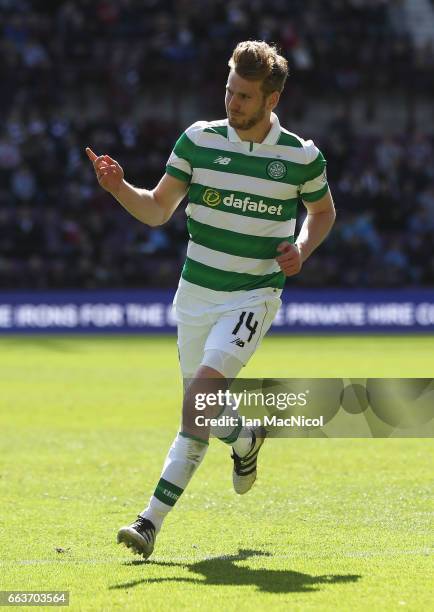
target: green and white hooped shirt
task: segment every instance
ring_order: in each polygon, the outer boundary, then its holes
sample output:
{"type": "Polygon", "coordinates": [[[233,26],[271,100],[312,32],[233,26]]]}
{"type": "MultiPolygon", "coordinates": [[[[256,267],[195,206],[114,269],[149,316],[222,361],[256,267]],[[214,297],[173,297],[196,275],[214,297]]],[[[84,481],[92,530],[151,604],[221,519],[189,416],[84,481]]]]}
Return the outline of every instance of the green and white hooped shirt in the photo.
{"type": "Polygon", "coordinates": [[[247,291],[268,287],[283,289],[285,277],[275,260],[278,244],[284,240],[294,242],[297,205],[299,197],[308,202],[314,202],[324,196],[328,188],[325,169],[326,160],[311,140],[307,141],[281,127],[277,117],[273,112],[270,132],[261,144],[241,141],[235,130],[228,125],[228,120],[200,121],[193,124],[179,138],[167,163],[166,173],[189,183],[187,214],[187,225],[190,237],[186,259],[181,278],[194,285],[219,292],[247,291]]]}

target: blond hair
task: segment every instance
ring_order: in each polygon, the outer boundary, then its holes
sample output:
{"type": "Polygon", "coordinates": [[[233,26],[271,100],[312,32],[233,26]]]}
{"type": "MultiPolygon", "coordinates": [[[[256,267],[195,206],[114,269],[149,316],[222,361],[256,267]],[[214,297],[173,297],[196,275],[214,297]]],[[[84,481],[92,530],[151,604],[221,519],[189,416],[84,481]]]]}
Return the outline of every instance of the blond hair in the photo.
{"type": "Polygon", "coordinates": [[[229,67],[245,80],[251,80],[262,81],[262,89],[265,95],[268,95],[275,91],[282,92],[288,75],[288,64],[286,59],[278,53],[277,48],[262,41],[242,41],[236,47],[228,63],[229,67]]]}

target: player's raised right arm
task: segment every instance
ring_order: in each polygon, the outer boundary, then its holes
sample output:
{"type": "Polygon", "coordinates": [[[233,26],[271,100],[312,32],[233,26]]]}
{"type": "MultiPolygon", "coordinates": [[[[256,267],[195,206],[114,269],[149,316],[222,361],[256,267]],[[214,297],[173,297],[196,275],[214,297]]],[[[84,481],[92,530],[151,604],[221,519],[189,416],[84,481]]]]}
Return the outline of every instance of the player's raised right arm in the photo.
{"type": "Polygon", "coordinates": [[[140,221],[151,226],[161,225],[169,219],[186,194],[188,186],[186,182],[166,174],[162,178],[156,187],[150,191],[132,186],[124,180],[124,173],[122,168],[117,162],[107,155],[98,156],[87,146],[86,153],[93,165],[100,186],[111,194],[129,213],[140,221]]]}

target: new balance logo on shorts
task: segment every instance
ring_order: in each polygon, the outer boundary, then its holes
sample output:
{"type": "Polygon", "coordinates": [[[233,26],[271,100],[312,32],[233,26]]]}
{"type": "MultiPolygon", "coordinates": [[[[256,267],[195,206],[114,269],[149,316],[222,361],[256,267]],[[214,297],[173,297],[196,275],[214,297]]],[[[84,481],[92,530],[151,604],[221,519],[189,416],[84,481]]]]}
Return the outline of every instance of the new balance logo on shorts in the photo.
{"type": "Polygon", "coordinates": [[[231,343],[233,343],[240,347],[244,347],[245,346],[245,342],[240,339],[241,338],[237,338],[231,341],[231,343]]]}
{"type": "Polygon", "coordinates": [[[218,156],[214,161],[213,163],[224,165],[228,165],[231,161],[231,158],[228,157],[218,156]]]}

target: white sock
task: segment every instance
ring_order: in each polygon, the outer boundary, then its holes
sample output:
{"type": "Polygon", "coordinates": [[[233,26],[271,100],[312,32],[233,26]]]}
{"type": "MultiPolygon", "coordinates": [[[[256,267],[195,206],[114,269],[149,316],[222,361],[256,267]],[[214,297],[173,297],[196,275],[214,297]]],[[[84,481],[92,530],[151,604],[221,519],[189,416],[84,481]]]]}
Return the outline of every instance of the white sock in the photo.
{"type": "Polygon", "coordinates": [[[159,481],[147,507],[139,514],[150,520],[154,525],[157,532],[161,529],[162,522],[175,504],[186,487],[191,478],[203,459],[208,448],[208,443],[197,438],[193,438],[179,431],[167,455],[159,481]]]}
{"type": "Polygon", "coordinates": [[[210,428],[210,434],[232,447],[237,455],[241,457],[245,456],[251,448],[252,440],[252,435],[250,427],[243,427],[237,410],[229,402],[218,417],[229,417],[234,424],[214,426],[210,428]]]}

